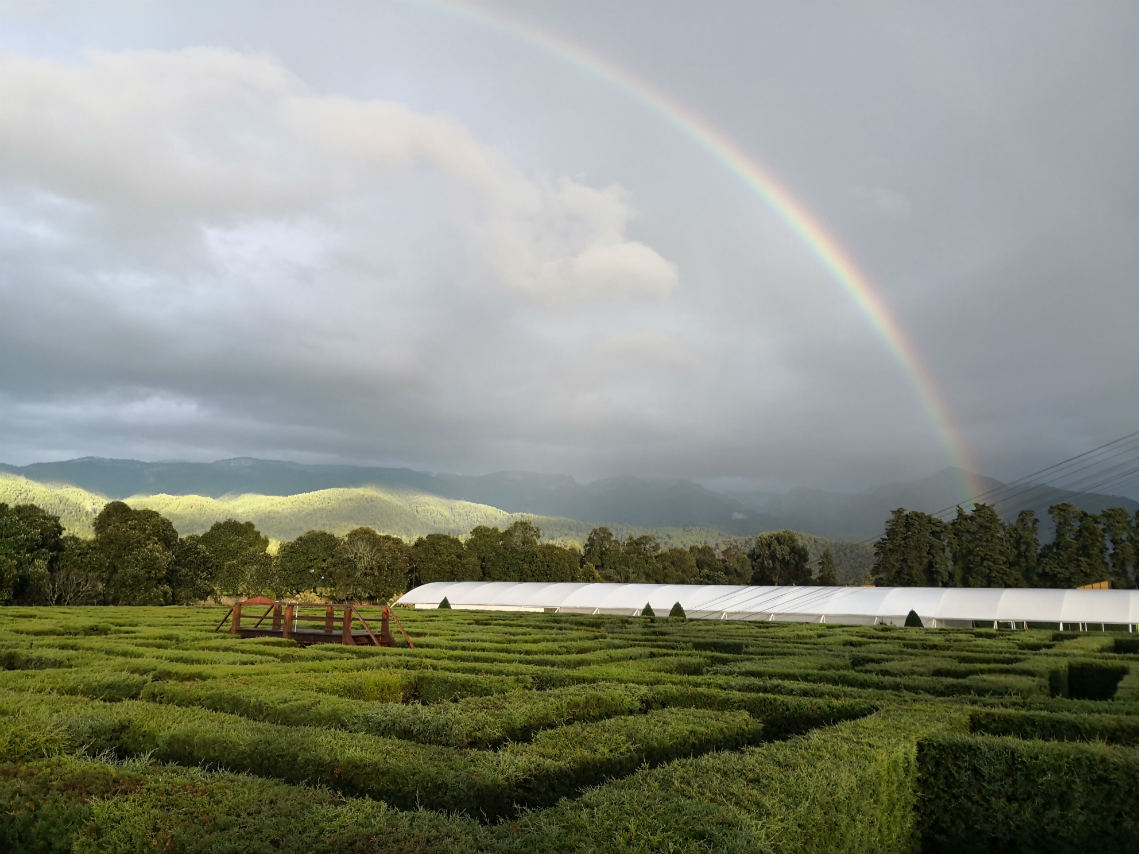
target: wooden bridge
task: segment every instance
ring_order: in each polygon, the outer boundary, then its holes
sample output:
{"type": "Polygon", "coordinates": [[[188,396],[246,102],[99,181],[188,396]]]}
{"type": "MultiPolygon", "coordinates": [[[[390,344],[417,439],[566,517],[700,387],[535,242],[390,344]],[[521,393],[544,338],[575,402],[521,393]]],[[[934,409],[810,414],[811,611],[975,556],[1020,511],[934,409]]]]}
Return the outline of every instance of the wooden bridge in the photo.
{"type": "Polygon", "coordinates": [[[409,648],[416,648],[402,625],[385,604],[381,611],[381,624],[379,634],[375,633],[359,610],[351,604],[308,605],[294,602],[253,599],[235,604],[214,629],[219,632],[229,619],[230,624],[229,633],[245,638],[256,637],[277,637],[294,640],[301,646],[326,643],[396,647],[396,642],[390,631],[390,621],[394,620],[409,648]],[[255,609],[263,605],[269,605],[252,624],[243,624],[243,618],[252,618],[255,609]],[[353,627],[357,621],[360,625],[360,631],[353,627]]]}

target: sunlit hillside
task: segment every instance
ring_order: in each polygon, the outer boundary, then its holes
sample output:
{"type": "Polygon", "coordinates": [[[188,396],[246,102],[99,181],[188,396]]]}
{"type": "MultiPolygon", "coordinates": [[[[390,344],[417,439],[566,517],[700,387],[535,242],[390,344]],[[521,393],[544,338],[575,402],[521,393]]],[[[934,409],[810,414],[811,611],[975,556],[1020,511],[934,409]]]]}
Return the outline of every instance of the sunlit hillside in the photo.
{"type": "Polygon", "coordinates": [[[0,472],[0,503],[11,505],[34,504],[58,517],[68,533],[88,537],[92,535],[92,521],[109,499],[75,486],[35,482],[21,476],[0,472]]]}
{"type": "MultiPolygon", "coordinates": [[[[309,530],[323,530],[341,535],[361,525],[410,540],[433,532],[464,536],[479,524],[504,529],[518,519],[529,519],[541,528],[545,538],[563,545],[582,545],[596,523],[524,513],[508,513],[493,506],[445,498],[413,490],[356,487],[328,489],[287,496],[249,494],[214,498],[197,495],[135,495],[124,500],[133,507],[154,509],[170,520],[181,535],[202,533],[216,522],[229,518],[252,522],[273,541],[288,541],[309,530]]],[[[94,518],[110,498],[74,486],[41,483],[16,475],[0,473],[0,502],[11,505],[33,503],[58,516],[68,533],[90,537],[94,518]]],[[[692,526],[647,528],[613,523],[609,526],[620,539],[651,532],[663,547],[734,543],[747,549],[751,539],[712,528],[692,526]]],[[[832,550],[841,580],[857,581],[871,568],[872,554],[869,544],[840,542],[801,533],[813,567],[824,549],[832,550]]]]}

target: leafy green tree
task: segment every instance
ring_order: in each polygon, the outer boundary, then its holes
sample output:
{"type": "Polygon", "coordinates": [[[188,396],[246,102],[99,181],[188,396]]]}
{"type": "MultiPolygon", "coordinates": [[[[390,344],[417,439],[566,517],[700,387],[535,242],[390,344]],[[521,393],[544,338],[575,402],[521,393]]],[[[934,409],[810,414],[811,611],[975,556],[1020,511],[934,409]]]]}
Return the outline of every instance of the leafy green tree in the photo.
{"type": "Polygon", "coordinates": [[[659,570],[658,561],[661,549],[660,542],[652,535],[640,535],[636,537],[630,537],[622,544],[619,576],[608,580],[625,583],[632,582],[651,582],[658,577],[659,570]]]}
{"type": "Polygon", "coordinates": [[[622,552],[621,543],[608,527],[602,526],[593,529],[587,537],[583,551],[583,562],[591,564],[602,579],[607,580],[618,577],[621,573],[618,565],[622,562],[622,552]]]}
{"type": "Polygon", "coordinates": [[[387,601],[393,594],[404,592],[407,588],[410,550],[408,545],[396,537],[378,534],[373,528],[360,527],[351,531],[341,539],[339,547],[341,560],[335,562],[333,587],[337,598],[346,601],[368,600],[375,601],[387,601]]]}
{"type": "Polygon", "coordinates": [[[499,547],[500,563],[500,575],[492,580],[524,581],[529,579],[533,572],[538,555],[539,543],[541,536],[541,530],[529,520],[520,520],[515,522],[502,533],[499,547]]]}
{"type": "Polygon", "coordinates": [[[277,584],[284,596],[306,591],[318,592],[326,589],[334,595],[355,591],[355,585],[346,579],[345,564],[340,548],[340,540],[334,535],[325,531],[311,530],[288,542],[282,544],[278,551],[276,563],[277,584]],[[344,581],[344,587],[339,589],[337,585],[338,580],[344,581]]]}
{"type": "Polygon", "coordinates": [[[683,620],[688,619],[684,610],[678,600],[671,609],[669,615],[670,618],[679,619],[683,620]]]}
{"type": "Polygon", "coordinates": [[[645,606],[642,611],[642,616],[647,618],[649,622],[655,621],[655,613],[652,608],[649,602],[645,606]]]}
{"type": "Polygon", "coordinates": [[[753,571],[747,550],[735,544],[730,543],[721,549],[720,556],[722,567],[727,583],[732,584],[749,584],[753,571]]]}
{"type": "Polygon", "coordinates": [[[66,534],[61,541],[62,548],[49,575],[48,590],[48,604],[68,606],[95,605],[102,600],[104,579],[109,576],[106,561],[93,541],[66,534]]]}
{"type": "MultiPolygon", "coordinates": [[[[268,539],[259,532],[252,522],[239,522],[231,518],[213,524],[200,538],[199,543],[207,550],[214,567],[213,587],[218,595],[247,594],[262,586],[264,581],[273,577],[273,562],[267,553],[268,539]]],[[[275,595],[288,595],[307,588],[294,588],[277,580],[271,592],[275,595]]]]}
{"type": "Polygon", "coordinates": [[[552,543],[537,544],[530,569],[525,580],[532,581],[561,582],[570,582],[577,581],[581,572],[580,556],[577,552],[552,543]]]}
{"type": "Polygon", "coordinates": [[[1135,512],[1131,514],[1123,507],[1114,507],[1101,511],[1100,522],[1110,549],[1108,557],[1111,584],[1115,589],[1137,588],[1138,518],[1135,512]]]}
{"type": "Polygon", "coordinates": [[[755,585],[799,585],[811,583],[811,573],[808,564],[808,551],[793,531],[786,530],[759,535],[749,553],[753,571],[751,583],[755,585]]]}
{"type": "Polygon", "coordinates": [[[0,605],[12,601],[25,604],[46,604],[49,596],[48,589],[49,575],[56,556],[62,548],[62,527],[57,517],[32,504],[23,504],[10,507],[0,502],[0,605]]]}
{"type": "Polygon", "coordinates": [[[664,583],[687,584],[695,583],[698,573],[696,560],[690,549],[675,546],[663,550],[659,553],[655,562],[657,571],[653,579],[654,583],[664,583]]]}
{"type": "Polygon", "coordinates": [[[413,586],[440,581],[476,581],[482,579],[482,571],[477,554],[457,538],[449,535],[436,533],[417,539],[410,549],[409,562],[413,586]]]}
{"type": "Polygon", "coordinates": [[[815,584],[819,586],[838,586],[839,582],[835,562],[830,549],[825,549],[821,555],[818,562],[815,584]]]}
{"type": "Polygon", "coordinates": [[[173,560],[168,583],[171,589],[172,601],[176,604],[190,604],[208,599],[214,592],[213,582],[217,572],[217,567],[209,551],[201,542],[201,537],[197,535],[189,535],[178,540],[173,550],[173,560]]]}
{"type": "Polygon", "coordinates": [[[725,584],[729,583],[725,568],[725,563],[722,557],[712,545],[704,544],[700,545],[691,545],[688,550],[692,558],[695,570],[691,581],[685,583],[706,584],[725,584]]]}
{"type": "Polygon", "coordinates": [[[107,504],[94,521],[95,545],[106,562],[108,576],[104,583],[104,594],[107,601],[113,604],[140,605],[168,604],[172,599],[172,592],[168,581],[174,565],[174,549],[178,542],[178,535],[171,522],[152,509],[135,510],[120,501],[107,504]]]}
{"type": "Polygon", "coordinates": [[[510,579],[510,571],[503,550],[503,533],[497,528],[481,525],[473,528],[464,544],[465,548],[476,561],[479,567],[480,575],[475,580],[501,581],[510,579]]]}

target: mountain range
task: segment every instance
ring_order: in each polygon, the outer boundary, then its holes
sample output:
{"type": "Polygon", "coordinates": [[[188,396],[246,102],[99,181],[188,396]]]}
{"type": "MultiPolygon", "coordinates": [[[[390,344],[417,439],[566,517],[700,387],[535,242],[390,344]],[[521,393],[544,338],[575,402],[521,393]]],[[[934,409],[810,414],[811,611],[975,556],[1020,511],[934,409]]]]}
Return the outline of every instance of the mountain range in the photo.
{"type": "MultiPolygon", "coordinates": [[[[476,524],[506,525],[514,518],[535,518],[548,536],[579,539],[593,526],[603,524],[622,530],[698,529],[717,539],[788,528],[836,540],[872,540],[880,535],[889,512],[898,507],[934,513],[972,499],[962,471],[949,468],[921,480],[880,486],[852,494],[803,488],[781,493],[722,493],[688,480],[617,477],[582,483],[567,475],[508,471],[474,476],[377,467],[311,464],[244,458],[207,463],[138,461],[89,457],[20,467],[0,464],[0,471],[14,475],[0,482],[0,500],[11,503],[35,484],[51,487],[55,496],[79,507],[101,506],[100,500],[131,499],[131,504],[154,507],[170,517],[184,534],[215,514],[234,515],[243,512],[273,519],[300,513],[315,526],[331,530],[388,519],[393,534],[414,535],[425,529],[464,533],[476,524]]],[[[974,476],[972,482],[992,495],[1004,517],[1011,518],[1021,509],[1034,509],[1047,529],[1047,506],[1066,500],[1092,513],[1116,505],[1136,511],[1136,500],[1094,493],[1072,493],[1046,485],[1020,484],[1013,486],[974,476]]],[[[281,528],[292,531],[301,523],[295,520],[281,528]]]]}

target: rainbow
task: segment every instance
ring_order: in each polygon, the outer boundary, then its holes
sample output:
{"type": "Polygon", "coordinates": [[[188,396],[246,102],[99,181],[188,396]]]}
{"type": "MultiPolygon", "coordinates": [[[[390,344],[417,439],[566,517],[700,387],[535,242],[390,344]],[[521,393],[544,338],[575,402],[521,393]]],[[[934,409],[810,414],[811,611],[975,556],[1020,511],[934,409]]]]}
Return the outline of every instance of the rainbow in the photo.
{"type": "Polygon", "coordinates": [[[524,21],[509,17],[501,12],[461,0],[419,0],[424,4],[495,30],[514,39],[545,50],[587,74],[624,92],[698,145],[737,176],[776,213],[838,283],[865,316],[906,375],[953,464],[962,471],[962,484],[969,496],[979,495],[985,489],[974,480],[972,459],[961,437],[955,432],[945,404],[919,354],[867,279],[844,249],[796,198],[732,139],[699,114],[641,77],[576,43],[524,21]]]}

